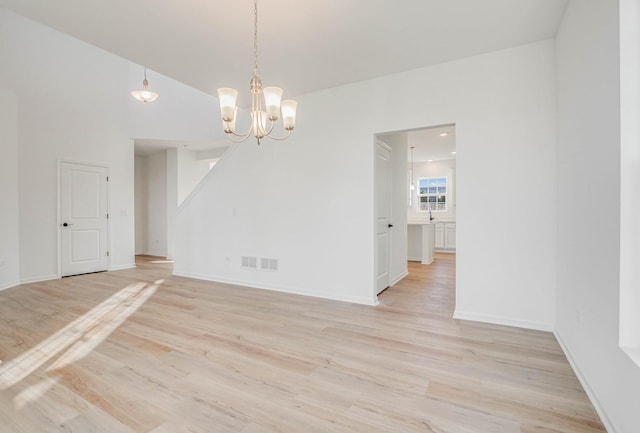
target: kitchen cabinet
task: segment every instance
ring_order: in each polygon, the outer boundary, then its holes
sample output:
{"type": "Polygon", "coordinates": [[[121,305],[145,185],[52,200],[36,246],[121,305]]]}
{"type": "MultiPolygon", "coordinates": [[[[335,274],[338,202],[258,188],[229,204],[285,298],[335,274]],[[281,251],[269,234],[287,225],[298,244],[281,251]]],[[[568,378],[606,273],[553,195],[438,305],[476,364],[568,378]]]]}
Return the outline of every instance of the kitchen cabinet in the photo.
{"type": "Polygon", "coordinates": [[[456,223],[445,223],[444,233],[445,243],[444,241],[445,247],[443,248],[448,249],[455,250],[456,246],[456,223]]]}
{"type": "Polygon", "coordinates": [[[456,223],[451,221],[446,221],[442,222],[437,222],[435,229],[435,249],[442,251],[449,251],[453,252],[456,248],[456,223]]]}
{"type": "Polygon", "coordinates": [[[443,249],[445,244],[444,229],[444,223],[437,223],[435,229],[435,248],[438,249],[443,249]]]}

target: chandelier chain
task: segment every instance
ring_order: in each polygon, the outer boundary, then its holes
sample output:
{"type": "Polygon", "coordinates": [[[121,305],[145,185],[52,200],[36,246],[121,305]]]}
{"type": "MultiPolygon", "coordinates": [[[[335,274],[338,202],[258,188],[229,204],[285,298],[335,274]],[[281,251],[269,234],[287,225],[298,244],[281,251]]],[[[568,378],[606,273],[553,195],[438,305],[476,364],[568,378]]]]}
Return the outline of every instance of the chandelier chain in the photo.
{"type": "Polygon", "coordinates": [[[254,75],[258,77],[258,19],[257,0],[254,0],[254,75]]]}

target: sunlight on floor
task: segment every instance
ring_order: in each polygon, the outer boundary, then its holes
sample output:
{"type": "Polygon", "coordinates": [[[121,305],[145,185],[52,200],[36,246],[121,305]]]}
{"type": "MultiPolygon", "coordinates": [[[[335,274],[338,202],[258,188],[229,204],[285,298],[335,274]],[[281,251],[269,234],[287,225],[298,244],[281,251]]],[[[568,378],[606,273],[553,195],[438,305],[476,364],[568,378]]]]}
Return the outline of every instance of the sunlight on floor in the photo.
{"type": "MultiPolygon", "coordinates": [[[[46,368],[45,372],[52,372],[81,360],[88,355],[113,332],[120,326],[147,301],[165,280],[157,280],[154,284],[140,283],[132,284],[119,291],[42,342],[12,360],[0,365],[0,391],[16,385],[62,352],[62,355],[46,368]]],[[[35,401],[43,395],[56,383],[56,379],[47,377],[40,382],[25,389],[13,401],[18,410],[31,401],[35,401]]]]}

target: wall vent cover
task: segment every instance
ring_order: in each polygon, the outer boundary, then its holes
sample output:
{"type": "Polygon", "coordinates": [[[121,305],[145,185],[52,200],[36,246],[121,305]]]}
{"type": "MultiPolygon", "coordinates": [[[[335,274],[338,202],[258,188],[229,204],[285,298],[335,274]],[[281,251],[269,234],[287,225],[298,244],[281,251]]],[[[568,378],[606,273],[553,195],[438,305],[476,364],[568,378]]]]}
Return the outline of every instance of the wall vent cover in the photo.
{"type": "Polygon", "coordinates": [[[276,271],[278,270],[278,260],[273,258],[261,258],[261,269],[265,270],[276,271]]]}
{"type": "Polygon", "coordinates": [[[241,261],[241,265],[242,267],[251,268],[257,268],[257,259],[256,257],[242,256],[241,261]]]}

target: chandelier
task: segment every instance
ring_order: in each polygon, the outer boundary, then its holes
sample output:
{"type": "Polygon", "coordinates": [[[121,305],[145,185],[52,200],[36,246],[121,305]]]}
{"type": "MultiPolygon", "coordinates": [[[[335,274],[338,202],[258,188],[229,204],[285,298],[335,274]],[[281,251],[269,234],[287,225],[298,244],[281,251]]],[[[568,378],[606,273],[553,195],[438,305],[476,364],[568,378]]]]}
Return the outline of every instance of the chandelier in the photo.
{"type": "Polygon", "coordinates": [[[143,89],[131,91],[131,95],[137,100],[145,103],[148,102],[152,102],[156,100],[159,96],[159,94],[148,89],[149,84],[147,78],[146,73],[147,69],[145,66],[144,71],[143,89]]]}
{"type": "Polygon", "coordinates": [[[295,127],[297,102],[292,100],[281,101],[283,91],[280,87],[271,86],[263,88],[258,71],[258,23],[257,0],[254,0],[254,67],[253,76],[250,82],[251,102],[251,123],[248,131],[241,133],[236,133],[237,103],[238,91],[232,88],[219,88],[217,91],[219,98],[223,127],[224,131],[232,142],[241,142],[253,135],[257,140],[258,146],[262,138],[267,137],[277,140],[283,140],[287,138],[295,127]],[[278,137],[273,135],[275,123],[282,116],[283,127],[286,132],[284,136],[278,137]]]}

